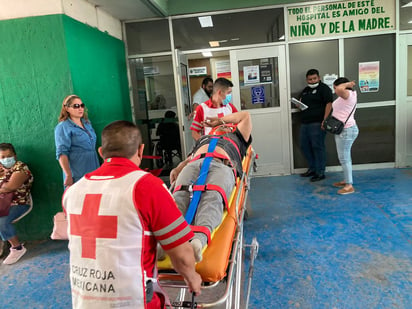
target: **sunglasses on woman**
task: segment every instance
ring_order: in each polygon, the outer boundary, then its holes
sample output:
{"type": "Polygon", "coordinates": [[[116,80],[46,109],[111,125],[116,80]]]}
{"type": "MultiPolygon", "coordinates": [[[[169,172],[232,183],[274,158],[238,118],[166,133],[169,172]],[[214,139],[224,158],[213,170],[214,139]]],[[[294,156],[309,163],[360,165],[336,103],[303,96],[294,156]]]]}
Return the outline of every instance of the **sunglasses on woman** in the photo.
{"type": "Polygon", "coordinates": [[[85,104],[81,103],[83,104],[73,104],[68,107],[72,107],[74,109],[85,108],[85,104]]]}

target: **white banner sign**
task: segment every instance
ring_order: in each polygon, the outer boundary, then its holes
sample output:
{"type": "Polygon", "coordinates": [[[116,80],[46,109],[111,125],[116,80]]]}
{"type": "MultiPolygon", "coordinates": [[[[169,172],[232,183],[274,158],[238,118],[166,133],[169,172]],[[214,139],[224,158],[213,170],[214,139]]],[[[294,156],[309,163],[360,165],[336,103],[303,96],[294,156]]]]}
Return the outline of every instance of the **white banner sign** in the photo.
{"type": "Polygon", "coordinates": [[[202,76],[207,75],[207,67],[205,66],[201,67],[197,67],[189,68],[189,76],[202,76]]]}
{"type": "Polygon", "coordinates": [[[291,7],[287,7],[288,23],[289,28],[288,31],[290,40],[344,35],[386,30],[395,30],[395,0],[366,0],[364,1],[342,1],[330,3],[291,7]]]}

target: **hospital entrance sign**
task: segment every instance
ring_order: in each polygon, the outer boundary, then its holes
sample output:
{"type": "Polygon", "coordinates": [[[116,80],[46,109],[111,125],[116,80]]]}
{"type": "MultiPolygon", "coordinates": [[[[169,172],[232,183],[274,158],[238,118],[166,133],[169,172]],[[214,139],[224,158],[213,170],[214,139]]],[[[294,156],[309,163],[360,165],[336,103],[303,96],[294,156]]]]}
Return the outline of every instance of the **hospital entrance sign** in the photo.
{"type": "Polygon", "coordinates": [[[363,1],[343,1],[303,6],[296,6],[287,8],[289,40],[293,40],[319,37],[344,35],[386,30],[395,30],[395,0],[365,0],[363,1]]]}

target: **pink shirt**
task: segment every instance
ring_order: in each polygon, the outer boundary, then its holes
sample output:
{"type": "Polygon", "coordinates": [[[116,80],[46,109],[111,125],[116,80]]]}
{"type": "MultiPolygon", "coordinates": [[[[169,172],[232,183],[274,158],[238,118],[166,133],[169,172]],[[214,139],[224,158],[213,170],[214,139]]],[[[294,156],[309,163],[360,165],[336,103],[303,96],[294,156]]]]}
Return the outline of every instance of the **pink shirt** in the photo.
{"type": "Polygon", "coordinates": [[[339,120],[343,122],[347,121],[345,125],[344,128],[347,128],[356,125],[356,120],[355,122],[354,115],[356,110],[356,106],[355,108],[348,120],[347,119],[352,110],[356,104],[357,102],[357,92],[355,91],[350,91],[349,89],[349,97],[346,99],[339,97],[332,103],[332,106],[333,110],[332,115],[339,120]]]}

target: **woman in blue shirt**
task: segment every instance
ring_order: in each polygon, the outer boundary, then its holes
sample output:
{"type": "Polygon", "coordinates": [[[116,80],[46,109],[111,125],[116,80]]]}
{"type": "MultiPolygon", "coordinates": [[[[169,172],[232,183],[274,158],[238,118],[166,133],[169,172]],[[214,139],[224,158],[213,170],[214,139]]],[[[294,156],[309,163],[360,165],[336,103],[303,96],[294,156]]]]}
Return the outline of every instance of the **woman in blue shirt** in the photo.
{"type": "Polygon", "coordinates": [[[70,186],[86,174],[96,169],[100,166],[96,151],[96,134],[88,118],[85,110],[85,106],[77,95],[69,95],[63,101],[61,112],[59,118],[59,123],[55,128],[56,157],[63,171],[64,186],[70,186]]]}

